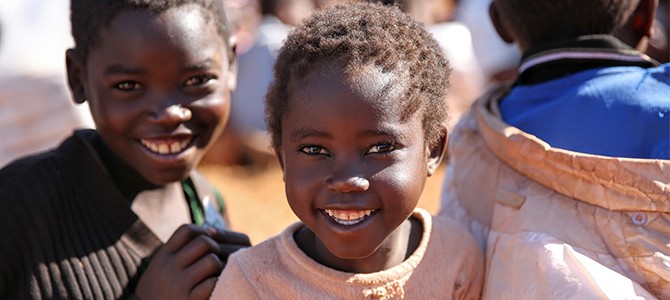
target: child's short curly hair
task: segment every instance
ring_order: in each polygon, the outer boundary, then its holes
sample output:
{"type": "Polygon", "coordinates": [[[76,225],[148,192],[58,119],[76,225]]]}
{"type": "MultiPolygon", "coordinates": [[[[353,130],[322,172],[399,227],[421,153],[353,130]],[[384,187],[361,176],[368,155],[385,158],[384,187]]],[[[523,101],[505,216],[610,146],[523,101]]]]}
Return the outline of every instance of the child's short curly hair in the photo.
{"type": "Polygon", "coordinates": [[[308,72],[317,66],[329,61],[336,62],[344,69],[373,65],[381,68],[384,72],[397,71],[406,71],[408,82],[399,106],[402,110],[404,119],[408,118],[418,111],[423,114],[423,126],[425,138],[428,144],[432,145],[438,141],[445,127],[446,114],[446,104],[445,100],[450,69],[439,45],[420,23],[416,22],[397,8],[369,3],[355,3],[347,6],[337,6],[315,13],[290,33],[279,53],[274,69],[274,80],[270,87],[266,100],[266,123],[271,136],[272,146],[277,150],[281,145],[282,134],[281,120],[288,107],[290,81],[303,79],[308,72]]]}
{"type": "MultiPolygon", "coordinates": [[[[153,12],[158,13],[162,12],[174,7],[191,4],[200,6],[203,12],[208,19],[213,21],[223,39],[225,44],[230,48],[229,41],[231,34],[231,30],[227,20],[223,4],[221,0],[71,0],[70,15],[72,35],[75,42],[75,50],[81,55],[82,59],[86,60],[90,49],[96,45],[102,28],[109,25],[113,18],[122,12],[130,10],[141,9],[147,9],[153,12]]],[[[229,55],[234,58],[233,50],[229,55]]]]}
{"type": "Polygon", "coordinates": [[[499,0],[495,1],[501,15],[501,21],[516,33],[518,39],[527,45],[531,45],[584,35],[597,34],[611,34],[623,26],[639,4],[639,0],[499,0]]]}

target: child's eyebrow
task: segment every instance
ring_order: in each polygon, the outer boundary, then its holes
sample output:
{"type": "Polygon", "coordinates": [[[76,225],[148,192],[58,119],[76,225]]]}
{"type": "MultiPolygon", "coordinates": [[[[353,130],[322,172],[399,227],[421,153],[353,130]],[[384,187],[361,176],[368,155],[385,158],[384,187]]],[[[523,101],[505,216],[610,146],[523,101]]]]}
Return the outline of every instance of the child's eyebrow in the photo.
{"type": "Polygon", "coordinates": [[[290,133],[289,137],[290,141],[295,142],[297,142],[303,139],[310,137],[332,138],[333,137],[329,134],[325,132],[310,128],[300,128],[290,133]]]}
{"type": "MultiPolygon", "coordinates": [[[[368,137],[375,137],[384,136],[389,137],[394,140],[402,140],[406,137],[403,134],[391,128],[379,128],[372,130],[365,130],[357,133],[356,135],[361,138],[368,137]]],[[[325,132],[310,128],[301,128],[290,133],[289,138],[291,142],[297,142],[303,139],[311,137],[316,137],[332,139],[331,135],[325,132]]]]}
{"type": "Polygon", "coordinates": [[[386,136],[390,137],[393,139],[398,140],[404,138],[404,135],[396,130],[394,130],[391,128],[376,128],[378,129],[370,130],[366,130],[359,133],[358,136],[363,137],[367,137],[386,136]]]}

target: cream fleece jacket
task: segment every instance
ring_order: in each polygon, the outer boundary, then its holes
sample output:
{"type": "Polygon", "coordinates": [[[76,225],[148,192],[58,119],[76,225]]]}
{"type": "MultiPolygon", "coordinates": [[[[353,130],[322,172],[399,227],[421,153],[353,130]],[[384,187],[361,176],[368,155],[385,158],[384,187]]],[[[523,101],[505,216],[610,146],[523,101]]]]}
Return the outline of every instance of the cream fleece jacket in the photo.
{"type": "Polygon", "coordinates": [[[498,101],[507,91],[508,87],[500,87],[476,102],[452,133],[449,148],[449,159],[440,214],[457,220],[470,229],[486,253],[486,276],[482,299],[657,299],[670,299],[670,160],[616,158],[585,154],[554,148],[537,138],[503,122],[498,109],[498,101]]]}

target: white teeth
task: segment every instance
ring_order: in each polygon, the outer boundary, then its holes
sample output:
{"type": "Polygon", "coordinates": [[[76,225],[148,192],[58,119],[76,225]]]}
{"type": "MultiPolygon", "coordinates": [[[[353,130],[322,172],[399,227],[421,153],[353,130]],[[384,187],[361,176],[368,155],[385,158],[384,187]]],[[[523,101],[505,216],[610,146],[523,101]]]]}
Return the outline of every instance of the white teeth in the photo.
{"type": "Polygon", "coordinates": [[[159,152],[161,154],[167,154],[171,151],[170,150],[167,144],[161,143],[159,147],[158,153],[159,152]]]}
{"type": "Polygon", "coordinates": [[[146,139],[140,139],[141,144],[153,152],[164,155],[169,154],[174,154],[182,152],[191,142],[191,138],[186,139],[181,139],[170,142],[162,141],[158,141],[146,139]]]}
{"type": "Polygon", "coordinates": [[[177,153],[177,152],[181,151],[182,147],[180,143],[176,141],[174,143],[173,141],[170,147],[170,151],[173,153],[177,153]]]}
{"type": "Polygon", "coordinates": [[[371,215],[374,210],[365,210],[353,211],[349,210],[345,211],[341,210],[332,210],[326,209],[325,212],[335,221],[340,224],[345,225],[353,225],[358,223],[362,221],[367,217],[371,215]]]}

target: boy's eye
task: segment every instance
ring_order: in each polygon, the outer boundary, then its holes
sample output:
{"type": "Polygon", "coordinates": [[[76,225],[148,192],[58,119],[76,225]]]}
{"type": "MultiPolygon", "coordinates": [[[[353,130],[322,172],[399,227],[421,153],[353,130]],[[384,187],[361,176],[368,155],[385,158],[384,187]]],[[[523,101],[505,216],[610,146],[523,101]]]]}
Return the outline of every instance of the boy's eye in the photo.
{"type": "Polygon", "coordinates": [[[191,77],[184,82],[184,86],[200,86],[204,85],[213,80],[216,79],[215,76],[209,75],[199,75],[191,77]]]}
{"type": "Polygon", "coordinates": [[[138,90],[142,88],[142,86],[140,83],[133,81],[122,81],[124,82],[117,83],[115,86],[116,89],[123,91],[133,91],[138,90]]]}
{"type": "Polygon", "coordinates": [[[388,153],[394,151],[396,148],[393,144],[387,143],[383,144],[380,144],[374,145],[369,149],[367,153],[388,153]]]}
{"type": "Polygon", "coordinates": [[[312,145],[308,146],[304,146],[299,149],[299,151],[309,155],[328,155],[327,151],[323,148],[319,146],[315,146],[312,145]]]}

